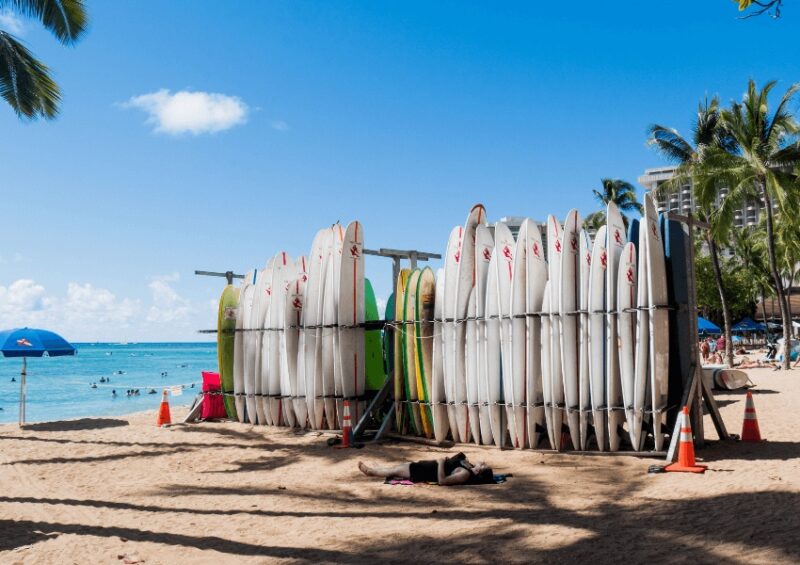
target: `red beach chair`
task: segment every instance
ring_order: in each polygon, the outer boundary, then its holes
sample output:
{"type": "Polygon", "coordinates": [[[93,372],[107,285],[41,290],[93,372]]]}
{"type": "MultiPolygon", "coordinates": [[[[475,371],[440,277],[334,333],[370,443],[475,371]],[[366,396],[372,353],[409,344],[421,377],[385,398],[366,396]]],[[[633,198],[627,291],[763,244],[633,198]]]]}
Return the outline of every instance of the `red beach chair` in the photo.
{"type": "Polygon", "coordinates": [[[226,418],[226,414],[222,394],[212,394],[221,392],[220,374],[216,372],[202,371],[202,377],[203,381],[202,385],[203,397],[201,412],[201,418],[205,420],[209,419],[226,418]]]}

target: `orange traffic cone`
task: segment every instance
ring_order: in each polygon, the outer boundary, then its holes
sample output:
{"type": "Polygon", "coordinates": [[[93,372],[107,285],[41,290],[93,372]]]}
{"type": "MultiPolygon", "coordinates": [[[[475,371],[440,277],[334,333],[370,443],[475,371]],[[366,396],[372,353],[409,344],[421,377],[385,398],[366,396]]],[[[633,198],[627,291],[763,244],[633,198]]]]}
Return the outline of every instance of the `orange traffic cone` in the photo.
{"type": "Polygon", "coordinates": [[[750,390],[747,393],[742,431],[741,437],[741,441],[752,442],[759,442],[762,440],[753,399],[750,390]]]}
{"type": "Polygon", "coordinates": [[[163,392],[157,420],[157,426],[160,427],[165,424],[171,424],[171,418],[169,405],[167,396],[169,392],[164,388],[163,392]]]}
{"type": "Polygon", "coordinates": [[[349,400],[343,400],[342,435],[342,441],[340,445],[336,446],[338,448],[351,448],[351,430],[350,409],[349,400]]]}
{"type": "Polygon", "coordinates": [[[682,412],[679,416],[682,419],[681,424],[679,450],[678,462],[664,467],[664,472],[682,472],[703,473],[708,467],[701,465],[696,465],[692,433],[688,407],[684,406],[682,412]]]}

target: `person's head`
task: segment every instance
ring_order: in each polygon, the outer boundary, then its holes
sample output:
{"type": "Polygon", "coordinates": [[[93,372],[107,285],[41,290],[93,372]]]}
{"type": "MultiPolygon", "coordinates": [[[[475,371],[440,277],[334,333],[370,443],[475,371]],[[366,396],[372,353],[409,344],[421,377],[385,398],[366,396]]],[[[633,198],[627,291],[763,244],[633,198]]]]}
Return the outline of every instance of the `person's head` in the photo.
{"type": "Polygon", "coordinates": [[[494,483],[494,474],[492,468],[488,466],[485,462],[479,462],[472,467],[471,471],[477,478],[479,483],[494,483]]]}

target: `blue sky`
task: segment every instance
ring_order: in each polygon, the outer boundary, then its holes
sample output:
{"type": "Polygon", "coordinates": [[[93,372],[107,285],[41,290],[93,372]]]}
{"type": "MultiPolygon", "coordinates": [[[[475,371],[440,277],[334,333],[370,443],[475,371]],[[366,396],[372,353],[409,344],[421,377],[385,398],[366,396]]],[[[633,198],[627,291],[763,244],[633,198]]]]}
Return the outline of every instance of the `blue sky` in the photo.
{"type": "MultiPolygon", "coordinates": [[[[605,175],[635,181],[645,168],[663,163],[644,143],[647,125],[656,121],[686,131],[699,98],[718,93],[725,102],[741,96],[748,80],[780,79],[782,89],[800,78],[796,41],[800,9],[787,5],[782,19],[738,20],[735,4],[727,1],[522,3],[422,2],[221,2],[91,1],[91,32],[74,48],[63,48],[31,21],[21,21],[20,37],[53,69],[65,95],[61,115],[55,122],[21,123],[7,106],[0,103],[0,146],[3,243],[0,247],[0,325],[44,324],[76,340],[197,340],[196,329],[212,327],[221,280],[193,277],[193,269],[246,271],[283,248],[293,255],[307,253],[317,228],[358,218],[364,224],[366,245],[443,252],[450,228],[463,221],[472,204],[483,201],[492,220],[508,215],[564,217],[572,206],[586,214],[595,210],[591,192],[605,175]],[[176,92],[193,92],[185,99],[171,99],[176,92]]],[[[367,272],[382,299],[391,288],[389,260],[369,258],[367,272]]]]}

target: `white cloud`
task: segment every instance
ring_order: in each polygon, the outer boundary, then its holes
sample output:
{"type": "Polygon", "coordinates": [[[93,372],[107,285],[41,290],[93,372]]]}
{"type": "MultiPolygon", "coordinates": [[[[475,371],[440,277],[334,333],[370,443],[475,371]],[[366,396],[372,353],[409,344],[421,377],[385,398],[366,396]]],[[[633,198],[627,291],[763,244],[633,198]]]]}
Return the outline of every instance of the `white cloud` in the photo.
{"type": "Polygon", "coordinates": [[[149,115],[146,123],[154,125],[154,132],[176,135],[190,133],[195,135],[223,131],[245,122],[249,108],[240,98],[217,93],[179,91],[172,94],[168,89],[162,89],[155,92],[132,97],[122,106],[141,109],[149,115]]]}
{"type": "Polygon", "coordinates": [[[157,323],[173,323],[179,321],[183,322],[187,320],[192,310],[189,301],[179,295],[175,290],[170,283],[176,282],[180,279],[177,273],[156,278],[147,285],[151,289],[153,303],[148,312],[147,317],[147,321],[157,323]]]}
{"type": "Polygon", "coordinates": [[[102,324],[111,323],[123,325],[127,324],[139,313],[140,308],[138,303],[127,298],[118,300],[116,296],[107,289],[95,287],[88,283],[80,284],[72,282],[68,284],[66,300],[63,305],[63,314],[66,320],[72,323],[86,322],[96,324],[102,324]]]}
{"type": "Polygon", "coordinates": [[[288,123],[282,120],[273,120],[270,124],[273,129],[282,132],[288,131],[290,129],[288,123]]]}
{"type": "Polygon", "coordinates": [[[9,10],[2,10],[0,13],[0,28],[14,35],[20,35],[24,34],[25,26],[22,20],[17,17],[14,13],[9,10]]]}
{"type": "Polygon", "coordinates": [[[0,285],[0,327],[4,328],[25,326],[51,329],[70,335],[92,335],[95,330],[102,330],[103,326],[125,327],[137,316],[140,309],[138,302],[127,299],[119,300],[110,290],[95,287],[90,284],[68,283],[65,298],[48,295],[44,286],[29,279],[20,279],[5,287],[0,285]]]}

